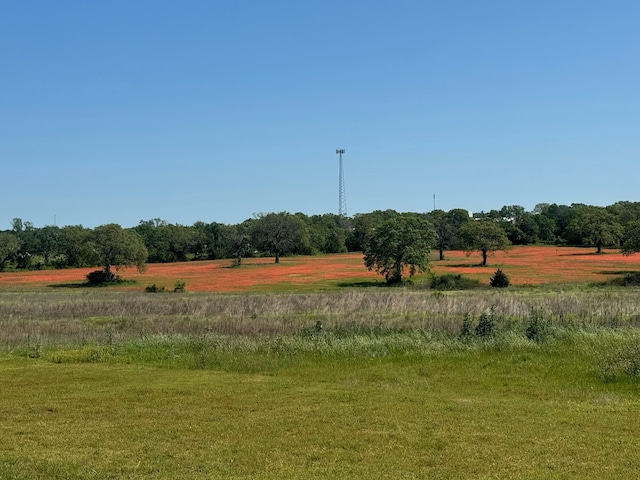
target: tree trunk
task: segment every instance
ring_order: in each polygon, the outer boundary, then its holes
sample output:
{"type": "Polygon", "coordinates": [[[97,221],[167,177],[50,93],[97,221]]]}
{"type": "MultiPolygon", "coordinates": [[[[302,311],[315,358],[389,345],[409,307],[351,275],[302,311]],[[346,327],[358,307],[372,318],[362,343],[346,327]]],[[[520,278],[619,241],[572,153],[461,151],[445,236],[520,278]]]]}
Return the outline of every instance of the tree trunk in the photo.
{"type": "Polygon", "coordinates": [[[276,249],[275,252],[275,263],[278,264],[280,263],[280,254],[279,250],[276,249]]]}
{"type": "Polygon", "coordinates": [[[440,246],[439,249],[439,260],[444,260],[444,250],[442,246],[440,246]]]}
{"type": "Polygon", "coordinates": [[[487,251],[488,250],[484,249],[482,251],[482,265],[485,266],[486,266],[487,262],[487,251]]]}

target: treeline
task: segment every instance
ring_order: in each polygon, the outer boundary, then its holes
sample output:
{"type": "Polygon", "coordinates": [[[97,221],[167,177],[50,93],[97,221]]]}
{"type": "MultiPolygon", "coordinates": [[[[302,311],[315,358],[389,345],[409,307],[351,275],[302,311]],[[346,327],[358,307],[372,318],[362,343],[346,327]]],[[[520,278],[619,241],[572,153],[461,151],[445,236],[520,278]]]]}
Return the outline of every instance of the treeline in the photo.
{"type": "MultiPolygon", "coordinates": [[[[282,255],[307,255],[353,251],[362,251],[366,232],[398,213],[391,210],[360,214],[347,218],[331,214],[308,216],[302,213],[291,214],[286,212],[261,214],[234,225],[198,222],[190,226],[169,223],[160,219],[143,220],[135,227],[124,229],[140,239],[146,248],[148,263],[157,263],[226,258],[233,258],[239,263],[246,257],[269,255],[274,256],[277,262],[282,255]]],[[[640,202],[621,201],[606,207],[600,207],[582,204],[561,205],[553,204],[538,204],[531,212],[518,205],[505,206],[500,209],[471,214],[465,209],[437,210],[427,213],[413,213],[431,222],[436,234],[436,246],[442,258],[446,250],[467,248],[466,241],[460,234],[463,225],[478,219],[490,220],[501,228],[509,242],[514,245],[543,244],[591,246],[598,252],[603,248],[621,248],[636,252],[640,243],[640,202]]],[[[37,228],[30,222],[15,218],[10,229],[0,232],[0,269],[33,269],[95,266],[95,253],[88,250],[94,230],[80,226],[48,226],[37,228]]]]}

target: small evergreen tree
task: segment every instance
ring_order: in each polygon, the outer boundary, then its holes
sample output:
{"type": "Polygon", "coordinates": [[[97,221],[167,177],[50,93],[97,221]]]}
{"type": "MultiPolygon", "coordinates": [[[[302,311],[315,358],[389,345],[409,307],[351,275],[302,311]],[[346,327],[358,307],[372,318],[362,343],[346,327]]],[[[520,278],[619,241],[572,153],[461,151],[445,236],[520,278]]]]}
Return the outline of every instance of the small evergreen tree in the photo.
{"type": "Polygon", "coordinates": [[[483,312],[479,318],[479,322],[475,329],[475,334],[479,337],[487,337],[492,335],[494,331],[495,327],[495,316],[494,307],[492,306],[489,312],[483,312]]]}
{"type": "Polygon", "coordinates": [[[499,268],[498,268],[490,279],[490,283],[491,287],[498,288],[504,288],[509,286],[510,281],[507,275],[499,268]]]}
{"type": "Polygon", "coordinates": [[[473,332],[471,316],[468,312],[464,315],[463,319],[460,335],[461,338],[465,339],[471,337],[473,333],[473,332]]]}

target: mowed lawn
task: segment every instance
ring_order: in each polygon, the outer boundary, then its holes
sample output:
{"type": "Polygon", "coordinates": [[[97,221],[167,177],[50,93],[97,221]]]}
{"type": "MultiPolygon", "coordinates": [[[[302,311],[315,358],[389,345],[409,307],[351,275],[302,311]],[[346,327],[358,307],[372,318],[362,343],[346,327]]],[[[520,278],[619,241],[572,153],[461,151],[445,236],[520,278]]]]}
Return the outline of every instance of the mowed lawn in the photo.
{"type": "Polygon", "coordinates": [[[423,479],[495,479],[640,478],[640,391],[638,382],[606,383],[597,378],[589,352],[567,344],[558,348],[435,354],[417,358],[294,358],[275,368],[263,359],[263,372],[170,369],[141,364],[57,364],[39,360],[8,358],[0,359],[0,479],[200,479],[352,479],[356,478],[423,479]]]}
{"type": "MultiPolygon", "coordinates": [[[[239,292],[255,292],[280,290],[315,291],[382,281],[382,277],[365,269],[361,252],[344,254],[294,257],[283,257],[280,264],[274,264],[272,258],[244,259],[242,267],[232,267],[232,260],[204,261],[162,264],[149,264],[145,272],[140,273],[133,269],[125,269],[118,273],[125,278],[137,281],[135,285],[126,285],[117,288],[134,290],[153,284],[171,290],[177,280],[185,281],[188,291],[239,292]]],[[[459,273],[487,284],[495,269],[499,267],[505,271],[514,285],[551,283],[555,284],[581,282],[604,281],[628,271],[640,270],[640,254],[624,256],[616,250],[608,250],[597,256],[591,248],[540,246],[517,246],[506,252],[497,252],[489,257],[487,266],[479,266],[480,254],[469,256],[460,251],[447,251],[445,261],[438,261],[435,252],[432,256],[432,269],[436,274],[449,273],[459,273]]],[[[85,277],[93,268],[0,273],[0,290],[25,287],[60,286],[83,282],[85,277]]],[[[417,277],[418,281],[425,279],[425,274],[417,277]]]]}

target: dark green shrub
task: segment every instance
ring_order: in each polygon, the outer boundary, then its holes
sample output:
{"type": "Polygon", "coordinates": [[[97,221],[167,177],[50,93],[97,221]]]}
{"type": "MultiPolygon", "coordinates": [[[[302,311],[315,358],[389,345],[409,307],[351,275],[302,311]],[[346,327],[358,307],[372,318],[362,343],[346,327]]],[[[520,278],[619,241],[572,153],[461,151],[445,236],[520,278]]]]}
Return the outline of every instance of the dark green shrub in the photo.
{"type": "Polygon", "coordinates": [[[464,339],[464,338],[468,338],[472,336],[473,332],[471,316],[469,313],[465,313],[462,324],[460,333],[460,337],[464,339]]]}
{"type": "Polygon", "coordinates": [[[484,312],[480,315],[478,324],[475,329],[476,336],[483,337],[491,336],[494,332],[496,324],[495,317],[494,307],[492,306],[489,312],[484,312]]]}
{"type": "Polygon", "coordinates": [[[498,268],[490,279],[490,283],[491,287],[498,288],[504,288],[509,286],[510,281],[507,275],[499,268],[498,268]]]}
{"type": "Polygon", "coordinates": [[[464,277],[460,274],[451,274],[445,274],[438,276],[434,275],[431,277],[430,288],[437,290],[463,290],[476,289],[482,286],[479,280],[467,278],[464,277]]]}
{"type": "Polygon", "coordinates": [[[93,286],[98,286],[107,284],[111,283],[115,283],[119,281],[120,277],[116,275],[111,272],[107,272],[103,270],[96,270],[86,275],[87,283],[93,286]]]}
{"type": "Polygon", "coordinates": [[[640,286],[640,272],[628,272],[622,277],[612,279],[608,283],[612,285],[619,286],[640,286]]]}
{"type": "Polygon", "coordinates": [[[528,339],[539,343],[543,342],[546,338],[548,334],[549,327],[549,323],[544,317],[542,313],[538,310],[532,309],[529,316],[529,322],[527,327],[525,333],[528,339]]]}
{"type": "Polygon", "coordinates": [[[154,283],[155,284],[145,287],[145,292],[150,293],[154,293],[163,292],[165,291],[165,287],[164,286],[160,287],[158,286],[154,283]]]}

